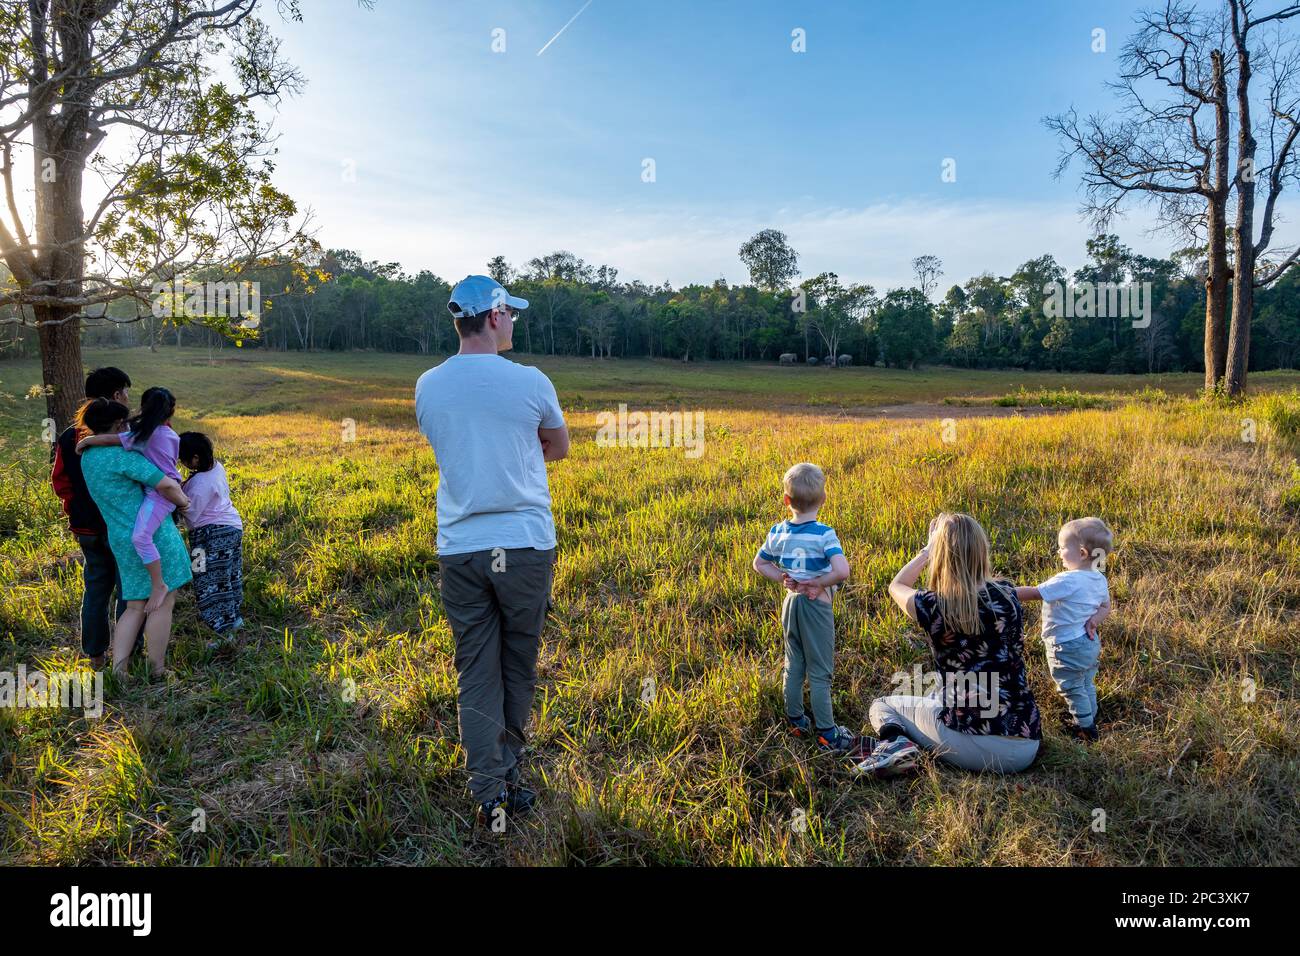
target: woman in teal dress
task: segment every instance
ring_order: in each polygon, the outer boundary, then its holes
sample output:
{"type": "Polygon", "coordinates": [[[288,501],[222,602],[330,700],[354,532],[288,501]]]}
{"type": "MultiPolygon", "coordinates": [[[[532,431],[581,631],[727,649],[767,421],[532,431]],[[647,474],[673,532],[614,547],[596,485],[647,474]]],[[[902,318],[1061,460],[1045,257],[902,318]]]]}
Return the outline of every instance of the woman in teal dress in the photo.
{"type": "MultiPolygon", "coordinates": [[[[89,447],[82,456],[81,465],[86,484],[108,527],[109,543],[120,572],[122,597],[128,605],[114,628],[112,652],[114,670],[124,675],[134,641],[143,620],[147,654],[154,677],[163,673],[176,589],[192,580],[189,554],[175,522],[163,521],[152,539],[159,552],[163,579],[168,593],[156,609],[145,611],[151,594],[151,576],[132,543],[132,533],[147,487],[152,487],[182,510],[189,504],[178,482],[165,475],[140,453],[117,446],[89,447]]],[[[86,403],[79,412],[78,423],[84,433],[102,434],[123,430],[129,410],[119,403],[100,398],[86,403]]]]}

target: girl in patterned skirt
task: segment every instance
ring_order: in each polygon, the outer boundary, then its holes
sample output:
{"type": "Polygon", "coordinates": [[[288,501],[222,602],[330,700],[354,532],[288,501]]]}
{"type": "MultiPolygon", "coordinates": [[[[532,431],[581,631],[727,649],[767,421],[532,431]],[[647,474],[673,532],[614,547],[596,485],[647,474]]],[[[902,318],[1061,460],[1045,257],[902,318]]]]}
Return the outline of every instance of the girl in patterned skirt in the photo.
{"type": "Polygon", "coordinates": [[[183,485],[191,505],[184,515],[189,531],[195,591],[200,619],[219,635],[209,646],[213,650],[231,642],[242,623],[242,519],[231,502],[226,473],[221,463],[215,460],[212,442],[204,433],[187,432],[180,435],[179,460],[192,473],[183,485]]]}

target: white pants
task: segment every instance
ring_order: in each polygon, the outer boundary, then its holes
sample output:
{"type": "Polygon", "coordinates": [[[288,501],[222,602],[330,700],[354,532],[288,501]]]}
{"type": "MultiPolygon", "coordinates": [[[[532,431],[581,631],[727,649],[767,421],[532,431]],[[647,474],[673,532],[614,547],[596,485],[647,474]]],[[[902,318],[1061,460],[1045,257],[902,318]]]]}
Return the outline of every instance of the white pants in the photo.
{"type": "Polygon", "coordinates": [[[1027,738],[962,733],[943,724],[938,717],[944,705],[937,696],[922,697],[898,695],[875,699],[870,708],[870,721],[877,731],[888,724],[902,728],[908,738],[945,762],[967,770],[1004,773],[1023,771],[1034,761],[1040,741],[1027,738]]]}

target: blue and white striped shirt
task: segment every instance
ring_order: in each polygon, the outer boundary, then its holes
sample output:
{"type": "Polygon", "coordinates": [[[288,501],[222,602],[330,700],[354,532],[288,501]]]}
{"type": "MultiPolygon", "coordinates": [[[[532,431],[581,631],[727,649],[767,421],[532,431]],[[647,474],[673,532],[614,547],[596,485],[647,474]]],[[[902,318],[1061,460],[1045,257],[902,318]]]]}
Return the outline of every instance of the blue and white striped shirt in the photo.
{"type": "Polygon", "coordinates": [[[831,568],[831,557],[843,554],[836,532],[829,526],[814,520],[797,523],[786,520],[772,526],[764,543],[757,554],[760,559],[775,564],[797,581],[812,580],[829,572],[831,568]]]}

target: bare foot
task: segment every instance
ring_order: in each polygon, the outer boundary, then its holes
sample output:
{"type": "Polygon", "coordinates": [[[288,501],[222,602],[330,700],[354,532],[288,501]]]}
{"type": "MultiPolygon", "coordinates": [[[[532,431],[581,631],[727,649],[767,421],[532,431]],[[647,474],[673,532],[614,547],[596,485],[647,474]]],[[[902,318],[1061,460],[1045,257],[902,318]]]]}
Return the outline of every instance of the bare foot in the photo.
{"type": "Polygon", "coordinates": [[[151,590],[150,596],[144,608],[145,613],[148,614],[158,610],[167,596],[168,590],[165,585],[155,585],[151,590]]]}
{"type": "Polygon", "coordinates": [[[101,655],[93,656],[88,659],[93,670],[101,670],[104,668],[106,661],[106,655],[102,654],[101,655]]]}

